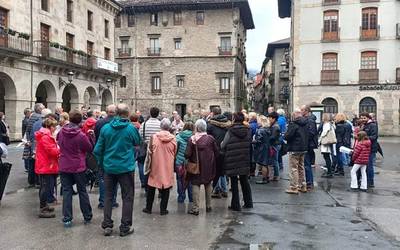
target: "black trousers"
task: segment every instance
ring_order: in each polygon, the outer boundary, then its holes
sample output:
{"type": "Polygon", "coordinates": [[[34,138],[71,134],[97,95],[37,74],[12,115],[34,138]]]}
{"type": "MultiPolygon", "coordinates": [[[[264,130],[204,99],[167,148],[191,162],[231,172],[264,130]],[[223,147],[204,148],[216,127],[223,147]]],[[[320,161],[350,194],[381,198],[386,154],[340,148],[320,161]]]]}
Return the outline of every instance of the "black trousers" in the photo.
{"type": "Polygon", "coordinates": [[[35,173],[35,159],[31,158],[29,159],[28,160],[28,184],[31,185],[39,185],[40,183],[40,179],[38,175],[36,174],[35,173]]]}
{"type": "Polygon", "coordinates": [[[331,153],[322,153],[323,156],[326,164],[327,170],[327,174],[329,175],[333,174],[332,164],[331,157],[331,153]]]}
{"type": "Polygon", "coordinates": [[[131,172],[120,174],[104,174],[105,190],[104,216],[104,219],[102,224],[102,228],[113,228],[112,211],[114,188],[118,182],[121,188],[122,206],[122,215],[120,228],[119,228],[121,232],[129,231],[133,221],[133,214],[134,192],[134,175],[133,172],[131,172]]]}
{"type": "MultiPolygon", "coordinates": [[[[169,188],[167,189],[159,189],[160,195],[161,193],[160,211],[166,211],[167,209],[169,198],[170,190],[169,188]]],[[[152,211],[152,208],[154,200],[156,188],[154,187],[148,186],[147,188],[146,207],[149,211],[152,211]]]]}
{"type": "Polygon", "coordinates": [[[231,208],[234,210],[240,210],[241,208],[239,194],[238,183],[238,179],[240,180],[240,183],[242,191],[244,203],[244,205],[248,207],[252,207],[253,205],[251,188],[248,179],[248,175],[241,175],[240,174],[239,179],[238,176],[231,176],[231,183],[232,193],[231,208]]]}
{"type": "Polygon", "coordinates": [[[40,208],[44,208],[48,206],[47,201],[49,195],[51,191],[51,178],[53,178],[53,176],[52,175],[42,174],[44,175],[39,175],[40,181],[39,197],[40,201],[40,208]]]}

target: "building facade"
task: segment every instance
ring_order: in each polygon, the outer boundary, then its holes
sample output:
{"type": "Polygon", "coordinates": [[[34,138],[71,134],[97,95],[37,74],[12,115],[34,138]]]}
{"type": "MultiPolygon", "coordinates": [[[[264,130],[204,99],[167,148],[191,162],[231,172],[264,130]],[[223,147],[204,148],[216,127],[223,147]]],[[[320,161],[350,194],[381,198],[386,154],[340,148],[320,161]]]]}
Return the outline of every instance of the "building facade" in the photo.
{"type": "Polygon", "coordinates": [[[291,55],[294,74],[293,81],[293,102],[294,106],[312,102],[322,103],[325,107],[325,112],[332,113],[343,112],[350,116],[363,112],[375,113],[380,129],[380,134],[387,135],[400,135],[400,79],[400,59],[398,55],[400,48],[400,1],[396,0],[300,0],[296,1],[280,0],[280,17],[292,16],[292,28],[291,55]]]}
{"type": "Polygon", "coordinates": [[[224,110],[240,110],[247,101],[245,77],[246,69],[246,53],[245,46],[247,30],[254,28],[251,12],[247,0],[233,1],[220,0],[209,2],[186,0],[153,1],[147,0],[120,1],[123,6],[123,10],[117,20],[117,26],[115,38],[117,61],[122,64],[123,76],[119,85],[118,98],[122,101],[131,104],[132,108],[146,112],[153,106],[157,106],[162,110],[169,113],[176,109],[182,116],[189,107],[194,110],[208,109],[214,106],[219,106],[224,110]]]}
{"type": "Polygon", "coordinates": [[[63,107],[65,111],[85,105],[94,109],[103,107],[113,102],[116,89],[112,86],[118,79],[118,65],[112,61],[114,54],[114,19],[121,8],[117,2],[109,0],[48,0],[34,1],[16,0],[12,1],[0,0],[0,112],[4,112],[6,116],[6,121],[10,127],[10,137],[16,139],[21,137],[21,122],[23,118],[23,110],[39,102],[53,110],[57,107],[63,107]]]}

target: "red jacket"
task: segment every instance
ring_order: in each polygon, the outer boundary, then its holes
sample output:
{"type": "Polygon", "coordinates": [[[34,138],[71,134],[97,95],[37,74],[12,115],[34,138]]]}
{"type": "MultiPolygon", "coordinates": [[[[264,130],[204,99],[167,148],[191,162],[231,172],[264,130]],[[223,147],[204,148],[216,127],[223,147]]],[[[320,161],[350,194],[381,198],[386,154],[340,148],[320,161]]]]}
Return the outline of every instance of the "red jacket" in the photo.
{"type": "Polygon", "coordinates": [[[46,128],[42,128],[35,133],[36,147],[35,174],[58,174],[59,171],[58,162],[60,151],[55,139],[51,134],[50,130],[46,128]]]}
{"type": "Polygon", "coordinates": [[[354,150],[352,158],[355,164],[366,165],[367,165],[369,161],[369,157],[371,152],[371,141],[369,140],[365,140],[361,142],[357,142],[355,147],[354,150]]]}

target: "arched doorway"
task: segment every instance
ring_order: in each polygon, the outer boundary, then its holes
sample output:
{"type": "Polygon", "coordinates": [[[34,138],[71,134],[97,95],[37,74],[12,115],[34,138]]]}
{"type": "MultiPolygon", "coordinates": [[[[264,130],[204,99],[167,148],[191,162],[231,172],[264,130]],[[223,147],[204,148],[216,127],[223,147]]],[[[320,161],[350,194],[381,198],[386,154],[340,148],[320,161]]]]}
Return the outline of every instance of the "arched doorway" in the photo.
{"type": "Polygon", "coordinates": [[[360,113],[366,112],[367,113],[374,113],[376,116],[377,109],[377,105],[375,99],[371,97],[366,97],[362,99],[359,104],[359,109],[360,113]]]}
{"type": "Polygon", "coordinates": [[[40,83],[37,88],[36,91],[35,97],[36,99],[35,103],[41,103],[48,108],[52,110],[54,110],[56,105],[56,91],[53,85],[50,81],[46,80],[45,80],[41,82],[40,83]]]}
{"type": "Polygon", "coordinates": [[[101,110],[104,111],[105,111],[107,106],[113,103],[112,99],[112,95],[109,89],[107,89],[103,91],[102,95],[101,110]]]}
{"type": "Polygon", "coordinates": [[[98,105],[97,100],[97,96],[96,91],[93,87],[89,87],[85,90],[84,97],[84,104],[86,107],[90,107],[93,110],[98,105]]]}
{"type": "Polygon", "coordinates": [[[3,112],[6,116],[6,121],[10,128],[11,137],[14,138],[15,133],[20,131],[16,131],[16,124],[17,120],[16,109],[16,98],[17,100],[16,93],[16,88],[13,81],[10,76],[4,73],[0,72],[0,112],[3,112]]]}
{"type": "Polygon", "coordinates": [[[77,89],[73,84],[69,84],[64,88],[62,96],[63,103],[62,101],[62,107],[65,112],[70,112],[72,109],[79,108],[79,97],[77,89]]]}
{"type": "Polygon", "coordinates": [[[339,113],[338,112],[338,105],[337,101],[333,98],[325,98],[322,102],[322,103],[324,106],[324,113],[335,114],[339,113]]]}

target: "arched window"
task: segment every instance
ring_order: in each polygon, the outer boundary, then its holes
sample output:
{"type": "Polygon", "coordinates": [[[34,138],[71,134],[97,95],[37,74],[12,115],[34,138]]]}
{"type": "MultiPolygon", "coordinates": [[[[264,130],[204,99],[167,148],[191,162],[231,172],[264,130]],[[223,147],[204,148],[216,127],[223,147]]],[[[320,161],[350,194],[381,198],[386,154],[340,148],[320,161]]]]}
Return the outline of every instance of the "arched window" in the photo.
{"type": "Polygon", "coordinates": [[[373,39],[377,39],[379,35],[378,29],[379,31],[378,19],[377,14],[378,16],[378,9],[375,7],[369,7],[367,8],[362,9],[361,32],[361,39],[364,40],[373,39]]]}
{"type": "Polygon", "coordinates": [[[322,103],[324,106],[324,113],[327,113],[334,114],[338,113],[338,104],[336,100],[332,98],[327,98],[323,100],[322,103]]]}
{"type": "Polygon", "coordinates": [[[126,84],[127,86],[126,81],[126,76],[122,76],[120,80],[120,88],[126,88],[126,84]]]}
{"type": "Polygon", "coordinates": [[[359,109],[360,113],[365,112],[370,113],[374,113],[376,116],[377,106],[375,99],[374,99],[370,97],[366,97],[362,99],[359,104],[359,109]]]}

